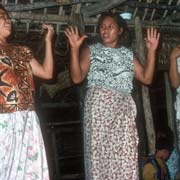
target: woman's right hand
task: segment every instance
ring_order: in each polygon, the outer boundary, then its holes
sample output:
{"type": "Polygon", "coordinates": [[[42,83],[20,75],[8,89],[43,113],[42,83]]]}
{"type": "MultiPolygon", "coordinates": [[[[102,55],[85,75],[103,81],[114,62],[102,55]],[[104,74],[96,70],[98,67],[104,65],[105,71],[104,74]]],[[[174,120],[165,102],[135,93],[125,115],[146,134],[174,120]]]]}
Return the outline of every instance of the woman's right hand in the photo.
{"type": "Polygon", "coordinates": [[[88,37],[86,35],[80,36],[78,30],[77,26],[68,26],[70,27],[66,28],[64,32],[68,39],[71,46],[71,48],[79,48],[84,40],[85,39],[88,37]]]}
{"type": "Polygon", "coordinates": [[[176,58],[180,56],[180,45],[179,45],[175,47],[172,51],[170,55],[170,59],[178,59],[176,58]]]}

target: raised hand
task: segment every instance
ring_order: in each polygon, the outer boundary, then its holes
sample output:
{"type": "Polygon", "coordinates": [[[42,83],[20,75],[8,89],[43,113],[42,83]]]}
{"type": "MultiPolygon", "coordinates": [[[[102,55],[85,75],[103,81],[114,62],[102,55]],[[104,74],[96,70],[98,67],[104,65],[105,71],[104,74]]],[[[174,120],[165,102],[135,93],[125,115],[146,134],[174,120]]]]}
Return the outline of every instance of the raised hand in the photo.
{"type": "Polygon", "coordinates": [[[42,26],[43,29],[47,30],[47,32],[45,38],[46,41],[51,41],[53,37],[54,33],[54,29],[52,25],[44,24],[42,26]]]}
{"type": "Polygon", "coordinates": [[[153,28],[148,28],[147,31],[146,46],[148,49],[152,50],[156,50],[158,46],[160,35],[161,34],[157,32],[157,29],[153,28]]]}
{"type": "Polygon", "coordinates": [[[79,48],[82,43],[87,37],[86,35],[80,36],[78,30],[79,29],[75,26],[68,26],[70,27],[66,28],[64,32],[68,39],[71,46],[71,48],[79,48]]]}
{"type": "Polygon", "coordinates": [[[178,59],[176,58],[180,56],[180,45],[179,45],[175,47],[172,51],[170,55],[170,59],[174,59],[172,58],[178,59]]]}

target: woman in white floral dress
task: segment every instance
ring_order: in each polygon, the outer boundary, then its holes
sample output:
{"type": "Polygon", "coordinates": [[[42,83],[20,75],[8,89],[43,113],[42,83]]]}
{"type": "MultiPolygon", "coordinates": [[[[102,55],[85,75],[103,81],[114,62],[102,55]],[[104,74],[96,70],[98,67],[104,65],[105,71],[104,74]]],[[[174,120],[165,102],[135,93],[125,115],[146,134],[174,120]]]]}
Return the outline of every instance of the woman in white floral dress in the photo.
{"type": "Polygon", "coordinates": [[[23,46],[11,44],[6,41],[12,32],[12,25],[8,14],[4,7],[0,5],[0,180],[49,180],[49,175],[44,144],[38,118],[34,110],[34,103],[33,96],[34,88],[32,75],[48,79],[52,77],[53,68],[52,43],[52,39],[54,31],[51,25],[43,25],[43,28],[47,30],[45,39],[46,47],[44,62],[41,66],[33,56],[33,55],[29,48],[23,46]]]}
{"type": "Polygon", "coordinates": [[[135,122],[136,112],[136,107],[131,95],[132,88],[133,88],[132,82],[134,76],[140,81],[145,84],[150,84],[153,77],[155,62],[155,54],[158,44],[159,38],[159,34],[156,29],[151,28],[147,30],[146,47],[147,45],[147,62],[145,67],[143,67],[130,49],[126,48],[123,44],[122,38],[126,33],[127,26],[123,19],[118,14],[108,13],[104,13],[99,20],[98,28],[101,40],[101,42],[89,46],[80,51],[80,47],[82,43],[87,37],[86,35],[80,36],[77,27],[69,27],[64,31],[69,40],[71,47],[71,57],[70,62],[71,76],[74,83],[80,83],[87,77],[87,90],[85,98],[84,119],[84,136],[85,158],[85,168],[86,180],[138,180],[138,169],[137,156],[138,136],[135,122]]]}

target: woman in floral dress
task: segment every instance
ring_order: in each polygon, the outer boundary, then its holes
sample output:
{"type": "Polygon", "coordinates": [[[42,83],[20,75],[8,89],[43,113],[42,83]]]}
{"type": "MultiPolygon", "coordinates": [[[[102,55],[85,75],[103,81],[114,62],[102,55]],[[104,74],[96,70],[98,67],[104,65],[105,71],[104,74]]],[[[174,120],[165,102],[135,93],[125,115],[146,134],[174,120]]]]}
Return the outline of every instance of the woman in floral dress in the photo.
{"type": "Polygon", "coordinates": [[[101,42],[93,44],[80,51],[80,47],[82,43],[87,37],[86,35],[80,36],[77,27],[69,27],[64,31],[69,40],[71,47],[71,55],[70,64],[71,76],[74,83],[80,83],[87,77],[87,89],[85,98],[84,117],[85,168],[86,180],[138,180],[138,169],[137,156],[138,136],[135,122],[136,112],[136,107],[131,95],[131,93],[133,86],[132,82],[134,77],[144,84],[150,84],[153,78],[155,62],[155,54],[158,44],[159,38],[159,34],[156,29],[150,28],[147,31],[146,45],[147,47],[147,62],[145,67],[142,66],[131,50],[125,47],[122,38],[126,33],[127,26],[123,19],[118,14],[108,13],[103,13],[99,19],[98,28],[101,40],[101,42]]]}
{"type": "Polygon", "coordinates": [[[33,75],[47,79],[52,78],[53,67],[52,44],[52,39],[54,31],[51,25],[43,25],[43,28],[47,31],[45,39],[46,45],[44,63],[40,65],[33,55],[30,49],[24,46],[16,45],[8,43],[7,39],[12,34],[12,24],[7,11],[0,4],[0,180],[49,180],[49,175],[44,144],[38,118],[34,110],[34,103],[33,96],[34,90],[33,79],[33,75]]]}

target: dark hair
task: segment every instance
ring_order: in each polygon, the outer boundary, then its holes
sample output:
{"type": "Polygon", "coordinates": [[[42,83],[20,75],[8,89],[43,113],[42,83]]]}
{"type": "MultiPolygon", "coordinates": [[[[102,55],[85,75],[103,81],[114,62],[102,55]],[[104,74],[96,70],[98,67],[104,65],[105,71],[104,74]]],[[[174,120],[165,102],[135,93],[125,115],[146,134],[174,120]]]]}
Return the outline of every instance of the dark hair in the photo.
{"type": "Polygon", "coordinates": [[[168,126],[166,126],[162,127],[162,126],[157,130],[156,135],[156,139],[158,140],[160,138],[166,138],[167,140],[168,141],[174,143],[174,134],[170,127],[168,126]]]}
{"type": "Polygon", "coordinates": [[[1,3],[0,5],[0,9],[4,10],[7,14],[8,12],[1,3]]]}
{"type": "Polygon", "coordinates": [[[156,148],[157,150],[161,150],[164,149],[170,151],[168,152],[172,152],[173,148],[173,142],[169,141],[169,139],[165,137],[161,137],[157,139],[156,142],[156,148]]]}
{"type": "Polygon", "coordinates": [[[123,29],[123,31],[119,37],[119,45],[122,45],[128,47],[131,45],[131,40],[129,31],[126,21],[118,14],[120,13],[104,12],[104,14],[103,12],[99,18],[98,23],[98,33],[100,28],[100,27],[103,21],[106,17],[110,17],[113,18],[116,23],[117,23],[118,27],[123,29]]]}

